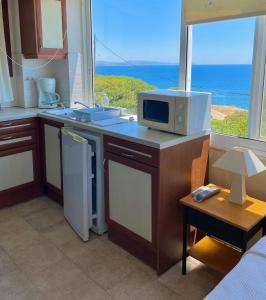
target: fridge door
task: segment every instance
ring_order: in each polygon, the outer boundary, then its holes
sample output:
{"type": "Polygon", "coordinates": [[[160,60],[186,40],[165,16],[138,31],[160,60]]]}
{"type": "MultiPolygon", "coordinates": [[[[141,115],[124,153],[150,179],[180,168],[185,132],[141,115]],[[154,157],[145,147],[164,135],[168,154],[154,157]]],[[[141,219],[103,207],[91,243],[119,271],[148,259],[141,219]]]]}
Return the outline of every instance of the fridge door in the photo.
{"type": "Polygon", "coordinates": [[[88,141],[67,129],[63,127],[62,131],[63,159],[63,176],[64,198],[64,216],[83,241],[88,241],[89,237],[89,228],[91,225],[92,195],[91,161],[92,151],[91,147],[88,143],[88,141]]]}

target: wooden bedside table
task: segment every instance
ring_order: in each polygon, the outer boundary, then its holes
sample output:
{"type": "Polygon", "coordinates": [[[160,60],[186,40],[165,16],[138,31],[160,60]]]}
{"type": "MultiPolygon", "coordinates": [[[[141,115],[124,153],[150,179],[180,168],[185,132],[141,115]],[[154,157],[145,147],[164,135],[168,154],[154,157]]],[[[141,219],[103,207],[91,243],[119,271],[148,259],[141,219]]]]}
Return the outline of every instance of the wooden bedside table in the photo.
{"type": "Polygon", "coordinates": [[[229,202],[229,190],[221,188],[221,192],[210,198],[200,203],[195,202],[190,195],[180,200],[184,207],[183,216],[183,247],[182,270],[182,274],[186,275],[186,259],[188,254],[209,266],[217,271],[225,274],[231,270],[240,259],[241,255],[246,251],[248,242],[259,230],[263,229],[263,235],[266,235],[266,223],[265,219],[266,213],[266,202],[249,197],[247,197],[246,203],[242,206],[229,202]],[[193,225],[206,233],[206,237],[201,240],[197,243],[187,252],[187,234],[189,225],[193,225]]]}

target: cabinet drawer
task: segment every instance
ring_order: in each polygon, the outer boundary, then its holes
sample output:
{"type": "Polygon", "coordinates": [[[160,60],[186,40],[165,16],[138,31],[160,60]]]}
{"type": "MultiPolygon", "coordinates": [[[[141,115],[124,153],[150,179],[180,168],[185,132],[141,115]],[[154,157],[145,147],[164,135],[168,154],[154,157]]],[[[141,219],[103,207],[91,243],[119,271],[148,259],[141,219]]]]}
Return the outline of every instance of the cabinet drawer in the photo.
{"type": "Polygon", "coordinates": [[[35,130],[31,130],[29,131],[25,131],[13,133],[6,134],[4,135],[0,135],[0,151],[2,150],[6,150],[18,147],[35,144],[37,139],[35,130]]]}
{"type": "Polygon", "coordinates": [[[17,132],[25,131],[35,129],[37,128],[37,120],[34,118],[30,118],[28,119],[14,120],[10,121],[6,121],[0,122],[0,136],[12,133],[17,132]]]}
{"type": "Polygon", "coordinates": [[[144,163],[148,165],[154,166],[158,166],[159,164],[159,150],[154,148],[128,141],[108,136],[104,136],[104,148],[106,152],[108,152],[113,153],[126,158],[129,159],[144,163]]]}

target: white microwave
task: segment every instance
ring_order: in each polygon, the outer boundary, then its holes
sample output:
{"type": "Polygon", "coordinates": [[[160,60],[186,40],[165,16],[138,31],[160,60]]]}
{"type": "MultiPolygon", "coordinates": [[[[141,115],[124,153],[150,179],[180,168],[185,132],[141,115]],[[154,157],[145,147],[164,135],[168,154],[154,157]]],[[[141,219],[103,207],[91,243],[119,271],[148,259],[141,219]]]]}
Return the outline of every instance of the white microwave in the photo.
{"type": "Polygon", "coordinates": [[[147,127],[157,129],[182,135],[188,135],[208,130],[210,130],[211,108],[211,93],[190,92],[186,92],[174,90],[153,90],[151,91],[142,92],[138,94],[138,123],[147,127]]]}

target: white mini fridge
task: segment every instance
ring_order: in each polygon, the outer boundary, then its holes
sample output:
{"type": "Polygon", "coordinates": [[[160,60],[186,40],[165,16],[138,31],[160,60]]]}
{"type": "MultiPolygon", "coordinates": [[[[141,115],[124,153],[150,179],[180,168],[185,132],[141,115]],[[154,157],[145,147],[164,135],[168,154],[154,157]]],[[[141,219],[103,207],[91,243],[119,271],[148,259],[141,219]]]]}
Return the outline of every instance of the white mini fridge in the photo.
{"type": "Polygon", "coordinates": [[[102,144],[101,137],[78,129],[70,128],[62,128],[62,141],[63,163],[63,179],[64,201],[64,216],[72,227],[83,241],[89,241],[89,229],[99,234],[103,234],[107,229],[105,221],[104,212],[103,181],[102,154],[102,144]]]}

